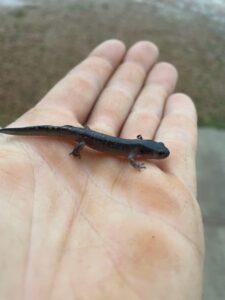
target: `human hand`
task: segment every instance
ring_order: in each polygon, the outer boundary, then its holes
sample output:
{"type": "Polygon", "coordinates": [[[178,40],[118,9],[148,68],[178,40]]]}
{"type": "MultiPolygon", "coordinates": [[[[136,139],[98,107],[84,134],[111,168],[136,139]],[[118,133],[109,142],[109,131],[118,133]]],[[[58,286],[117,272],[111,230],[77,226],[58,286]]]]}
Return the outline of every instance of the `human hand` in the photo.
{"type": "Polygon", "coordinates": [[[204,254],[204,247],[201,214],[196,199],[195,157],[197,136],[196,113],[193,103],[185,94],[173,94],[177,79],[177,72],[172,65],[165,63],[156,63],[158,52],[156,46],[148,42],[138,42],[125,53],[125,47],[121,42],[110,40],[100,45],[80,64],[68,74],[34,107],[10,126],[16,127],[47,124],[80,126],[86,124],[92,129],[116,136],[127,138],[135,138],[139,134],[146,138],[164,142],[171,152],[170,156],[165,160],[144,162],[147,168],[138,173],[126,160],[99,153],[87,148],[83,149],[81,161],[67,154],[73,149],[73,143],[58,138],[1,136],[0,153],[0,237],[0,262],[2,271],[0,279],[0,299],[60,300],[65,299],[132,299],[200,299],[202,290],[202,269],[204,254]]]}

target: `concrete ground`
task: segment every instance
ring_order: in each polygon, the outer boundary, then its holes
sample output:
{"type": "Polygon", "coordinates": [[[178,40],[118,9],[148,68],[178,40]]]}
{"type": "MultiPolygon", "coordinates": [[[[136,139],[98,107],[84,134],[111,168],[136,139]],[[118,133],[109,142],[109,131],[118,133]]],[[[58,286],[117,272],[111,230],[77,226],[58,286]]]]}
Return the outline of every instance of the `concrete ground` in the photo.
{"type": "Polygon", "coordinates": [[[204,295],[203,299],[208,300],[216,300],[225,299],[225,228],[225,156],[224,152],[225,148],[225,131],[210,129],[199,129],[199,148],[197,160],[198,182],[198,197],[202,211],[204,223],[206,244],[205,276],[204,291],[204,295]]]}

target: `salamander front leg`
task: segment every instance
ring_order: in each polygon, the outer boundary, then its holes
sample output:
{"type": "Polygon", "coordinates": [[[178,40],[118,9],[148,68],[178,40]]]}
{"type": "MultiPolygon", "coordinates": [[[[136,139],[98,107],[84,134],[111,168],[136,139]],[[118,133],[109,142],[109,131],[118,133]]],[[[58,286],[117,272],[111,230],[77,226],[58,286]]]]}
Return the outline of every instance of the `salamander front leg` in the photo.
{"type": "Polygon", "coordinates": [[[79,159],[81,158],[80,153],[83,148],[84,148],[85,144],[85,143],[86,142],[82,141],[77,145],[75,146],[73,150],[70,154],[71,155],[78,157],[79,159]]]}
{"type": "Polygon", "coordinates": [[[137,154],[137,152],[135,151],[133,151],[129,154],[128,159],[130,164],[136,169],[140,171],[140,170],[145,168],[147,167],[143,164],[145,163],[139,162],[138,163],[135,159],[135,158],[137,154]]]}

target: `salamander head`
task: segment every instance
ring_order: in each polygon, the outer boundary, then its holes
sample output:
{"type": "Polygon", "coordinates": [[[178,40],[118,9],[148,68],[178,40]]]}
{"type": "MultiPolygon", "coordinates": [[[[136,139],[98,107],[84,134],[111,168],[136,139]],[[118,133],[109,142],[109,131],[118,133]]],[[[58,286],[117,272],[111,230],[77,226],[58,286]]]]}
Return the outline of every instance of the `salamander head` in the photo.
{"type": "Polygon", "coordinates": [[[150,140],[142,140],[142,141],[139,152],[141,157],[142,156],[143,156],[150,159],[161,159],[165,158],[169,156],[170,152],[166,146],[162,143],[161,142],[157,142],[150,140]]]}

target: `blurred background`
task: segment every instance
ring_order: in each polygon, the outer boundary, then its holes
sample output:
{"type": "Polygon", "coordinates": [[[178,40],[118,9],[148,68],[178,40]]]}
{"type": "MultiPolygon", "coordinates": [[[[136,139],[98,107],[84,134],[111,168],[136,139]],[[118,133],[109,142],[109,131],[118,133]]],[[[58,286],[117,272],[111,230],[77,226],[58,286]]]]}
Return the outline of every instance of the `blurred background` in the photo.
{"type": "Polygon", "coordinates": [[[161,59],[173,63],[178,69],[180,76],[177,90],[188,94],[193,98],[198,110],[199,120],[199,129],[198,174],[199,200],[203,213],[206,238],[206,249],[204,299],[209,300],[225,299],[225,191],[224,187],[225,183],[225,66],[225,0],[96,0],[0,0],[0,126],[4,126],[31,107],[63,76],[99,43],[106,39],[113,38],[118,38],[122,40],[129,46],[139,40],[151,40],[159,46],[161,54],[161,59]]]}

